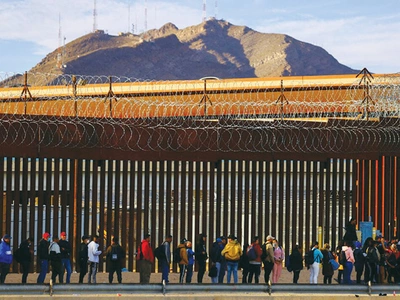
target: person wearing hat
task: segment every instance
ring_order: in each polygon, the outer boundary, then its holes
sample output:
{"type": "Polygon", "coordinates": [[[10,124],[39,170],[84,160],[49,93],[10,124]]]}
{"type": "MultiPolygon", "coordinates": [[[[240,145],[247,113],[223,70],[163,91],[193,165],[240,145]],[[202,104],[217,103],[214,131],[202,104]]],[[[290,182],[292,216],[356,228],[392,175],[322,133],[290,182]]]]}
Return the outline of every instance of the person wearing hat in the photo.
{"type": "Polygon", "coordinates": [[[150,244],[150,240],[151,238],[150,234],[145,234],[144,239],[142,240],[138,250],[137,261],[138,266],[140,274],[140,283],[143,284],[147,284],[150,282],[150,278],[152,265],[154,262],[154,254],[150,244]]]}
{"type": "Polygon", "coordinates": [[[264,280],[267,285],[270,279],[270,275],[273,269],[274,263],[274,253],[273,246],[272,244],[275,239],[272,235],[268,235],[266,238],[266,242],[263,244],[262,249],[263,253],[261,258],[262,258],[264,266],[264,280]]]}
{"type": "Polygon", "coordinates": [[[221,269],[221,263],[222,259],[221,252],[224,247],[223,243],[221,238],[217,238],[215,242],[213,244],[210,252],[211,268],[215,267],[217,271],[215,275],[211,277],[212,284],[213,283],[218,283],[219,273],[221,269]]]}
{"type": "Polygon", "coordinates": [[[196,261],[198,265],[198,270],[197,281],[198,283],[202,283],[202,282],[206,268],[206,262],[208,258],[207,252],[206,249],[206,243],[205,245],[207,235],[202,233],[198,235],[195,247],[195,253],[196,261]]]}
{"type": "Polygon", "coordinates": [[[61,255],[62,265],[67,274],[66,281],[67,284],[70,284],[71,272],[72,274],[70,257],[71,250],[71,246],[67,238],[66,232],[61,232],[60,237],[59,244],[61,252],[61,255]]]}
{"type": "Polygon", "coordinates": [[[229,235],[228,238],[228,242],[224,248],[221,252],[221,255],[224,257],[227,264],[227,283],[229,284],[231,280],[231,276],[233,272],[234,283],[237,284],[238,282],[238,265],[240,258],[242,254],[242,249],[240,244],[237,240],[237,238],[233,235],[229,235]]]}
{"type": "Polygon", "coordinates": [[[99,236],[97,235],[93,235],[92,240],[88,245],[88,262],[90,265],[88,281],[89,285],[91,283],[96,283],[96,278],[99,261],[99,257],[103,251],[99,250],[98,251],[99,246],[98,242],[99,236]]]}
{"type": "Polygon", "coordinates": [[[11,263],[12,263],[13,258],[10,245],[10,239],[11,239],[10,235],[6,234],[5,234],[2,239],[0,243],[0,283],[3,284],[7,275],[9,272],[11,263]]]}
{"type": "Polygon", "coordinates": [[[48,270],[48,266],[49,256],[48,250],[50,243],[49,241],[50,235],[48,232],[44,232],[46,233],[43,233],[42,238],[39,242],[38,249],[38,255],[40,263],[40,272],[37,279],[37,283],[39,284],[44,283],[45,278],[48,270]]]}
{"type": "Polygon", "coordinates": [[[83,236],[82,237],[82,243],[80,244],[79,259],[79,266],[80,272],[79,279],[79,283],[83,283],[83,280],[86,274],[87,274],[88,260],[88,245],[90,237],[86,235],[85,235],[83,236]]]}

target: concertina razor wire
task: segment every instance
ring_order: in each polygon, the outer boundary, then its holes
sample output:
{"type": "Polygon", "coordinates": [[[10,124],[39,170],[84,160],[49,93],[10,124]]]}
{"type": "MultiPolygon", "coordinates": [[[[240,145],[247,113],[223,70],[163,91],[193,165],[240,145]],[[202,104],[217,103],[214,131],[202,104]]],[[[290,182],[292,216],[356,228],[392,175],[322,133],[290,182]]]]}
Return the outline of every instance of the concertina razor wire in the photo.
{"type": "Polygon", "coordinates": [[[38,142],[44,146],[59,146],[69,148],[84,148],[97,147],[100,140],[102,147],[132,151],[211,151],[217,149],[221,151],[268,152],[279,151],[283,152],[295,149],[300,152],[351,153],[354,145],[369,145],[382,151],[391,150],[400,143],[400,74],[375,76],[366,88],[359,78],[347,76],[344,81],[339,77],[293,78],[289,77],[216,80],[212,79],[176,81],[146,81],[123,77],[95,76],[25,73],[28,79],[24,84],[21,74],[0,73],[0,127],[4,127],[0,143],[13,137],[10,146],[38,142]],[[216,139],[223,130],[226,139],[220,140],[216,139]],[[326,139],[315,138],[325,133],[329,133],[326,139]],[[342,146],[345,141],[353,141],[346,147],[342,146]],[[43,121],[47,124],[43,130],[43,121]],[[287,136],[284,131],[291,131],[287,136]]]}

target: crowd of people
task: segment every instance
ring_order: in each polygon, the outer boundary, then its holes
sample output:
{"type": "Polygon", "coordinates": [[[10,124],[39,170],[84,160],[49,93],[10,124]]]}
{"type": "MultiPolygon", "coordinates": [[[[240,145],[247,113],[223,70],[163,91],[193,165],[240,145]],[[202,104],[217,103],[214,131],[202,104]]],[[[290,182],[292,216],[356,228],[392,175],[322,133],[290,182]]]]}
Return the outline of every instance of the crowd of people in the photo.
{"type": "MultiPolygon", "coordinates": [[[[234,235],[219,237],[213,242],[208,255],[206,246],[207,234],[198,234],[193,250],[192,242],[183,237],[177,246],[173,248],[171,235],[166,236],[164,242],[156,248],[152,248],[150,234],[145,234],[137,249],[136,258],[141,284],[149,283],[156,257],[162,274],[162,282],[169,283],[170,264],[175,263],[179,266],[179,283],[192,283],[195,262],[198,267],[197,282],[202,283],[209,262],[208,275],[213,283],[223,283],[226,277],[226,283],[238,283],[238,270],[242,270],[242,283],[260,283],[261,270],[264,268],[264,283],[279,283],[284,264],[289,272],[293,272],[293,284],[298,283],[300,273],[305,266],[310,271],[309,283],[317,284],[321,265],[324,284],[331,284],[336,270],[337,272],[337,282],[343,284],[352,284],[351,276],[354,269],[357,284],[366,283],[400,283],[400,243],[396,240],[386,241],[380,234],[375,241],[370,237],[366,239],[363,245],[358,241],[355,228],[356,221],[352,218],[347,225],[343,241],[333,250],[327,242],[320,250],[318,242],[313,243],[307,253],[302,253],[300,245],[295,245],[287,259],[284,250],[274,236],[268,235],[263,243],[257,235],[253,237],[250,244],[241,245],[234,235]]],[[[104,253],[99,248],[99,236],[95,235],[91,237],[84,235],[80,244],[77,262],[79,266],[79,283],[84,283],[84,277],[88,274],[87,283],[95,283],[99,264],[106,260],[109,283],[113,283],[114,273],[116,273],[118,283],[122,283],[122,269],[127,256],[119,243],[118,238],[114,237],[104,253]]],[[[37,279],[39,284],[44,282],[50,265],[52,271],[50,279],[54,282],[64,283],[64,275],[66,274],[65,283],[70,283],[72,270],[70,257],[72,249],[65,232],[61,232],[60,237],[54,236],[50,240],[50,234],[45,231],[38,245],[37,252],[40,269],[37,279]]],[[[10,245],[10,237],[7,233],[2,239],[0,245],[0,283],[4,283],[13,260],[19,262],[22,273],[22,283],[26,283],[33,257],[33,239],[29,238],[23,241],[18,249],[12,253],[10,245]]]]}

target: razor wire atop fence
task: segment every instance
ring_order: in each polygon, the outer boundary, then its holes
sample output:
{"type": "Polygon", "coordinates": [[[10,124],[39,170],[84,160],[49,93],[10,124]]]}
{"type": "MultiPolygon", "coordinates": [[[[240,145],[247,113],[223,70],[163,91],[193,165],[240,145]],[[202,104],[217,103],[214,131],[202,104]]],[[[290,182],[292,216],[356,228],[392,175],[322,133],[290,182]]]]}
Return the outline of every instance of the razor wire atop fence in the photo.
{"type": "Polygon", "coordinates": [[[206,77],[199,80],[175,81],[146,81],[124,77],[29,73],[21,74],[0,73],[0,145],[7,142],[16,145],[39,143],[44,146],[74,148],[101,147],[131,151],[228,151],[265,152],[284,151],[344,153],[351,152],[360,145],[367,145],[373,148],[390,151],[400,146],[400,74],[347,76],[262,78],[221,80],[214,77],[206,77]]]}

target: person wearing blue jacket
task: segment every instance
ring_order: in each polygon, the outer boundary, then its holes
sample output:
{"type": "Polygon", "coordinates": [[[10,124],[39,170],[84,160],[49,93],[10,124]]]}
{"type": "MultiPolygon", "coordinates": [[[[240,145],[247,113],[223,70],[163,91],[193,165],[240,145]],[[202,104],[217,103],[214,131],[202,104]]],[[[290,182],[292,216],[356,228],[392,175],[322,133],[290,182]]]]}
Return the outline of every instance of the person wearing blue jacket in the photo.
{"type": "Polygon", "coordinates": [[[310,283],[313,284],[317,284],[318,280],[318,276],[319,272],[320,264],[322,262],[323,256],[322,252],[319,249],[319,243],[317,242],[315,242],[312,247],[314,258],[314,262],[311,266],[310,264],[310,283]]]}
{"type": "Polygon", "coordinates": [[[6,234],[5,234],[2,239],[0,245],[0,284],[3,284],[7,275],[9,272],[10,266],[12,262],[13,258],[10,246],[10,239],[11,239],[10,235],[6,234]]]}

